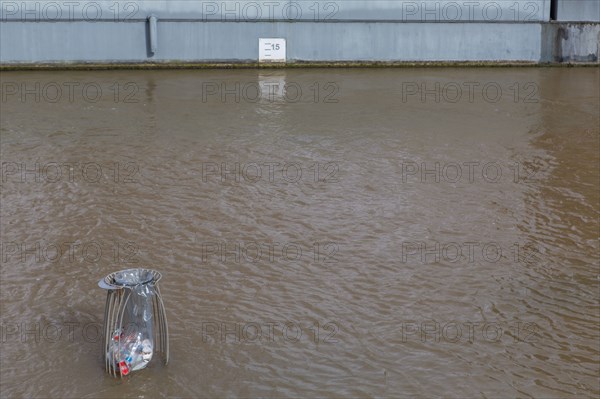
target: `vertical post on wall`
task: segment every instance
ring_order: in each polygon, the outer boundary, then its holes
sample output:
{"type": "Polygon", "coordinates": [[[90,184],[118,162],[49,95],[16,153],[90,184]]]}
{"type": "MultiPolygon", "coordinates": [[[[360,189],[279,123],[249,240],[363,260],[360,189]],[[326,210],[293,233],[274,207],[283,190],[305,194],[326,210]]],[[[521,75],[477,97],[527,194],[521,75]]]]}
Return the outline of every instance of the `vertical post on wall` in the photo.
{"type": "Polygon", "coordinates": [[[550,0],[550,20],[553,21],[557,20],[557,15],[558,1],[560,0],[550,0]]]}
{"type": "Polygon", "coordinates": [[[148,17],[149,30],[150,44],[150,53],[155,54],[157,50],[157,17],[153,15],[152,15],[148,17]]]}

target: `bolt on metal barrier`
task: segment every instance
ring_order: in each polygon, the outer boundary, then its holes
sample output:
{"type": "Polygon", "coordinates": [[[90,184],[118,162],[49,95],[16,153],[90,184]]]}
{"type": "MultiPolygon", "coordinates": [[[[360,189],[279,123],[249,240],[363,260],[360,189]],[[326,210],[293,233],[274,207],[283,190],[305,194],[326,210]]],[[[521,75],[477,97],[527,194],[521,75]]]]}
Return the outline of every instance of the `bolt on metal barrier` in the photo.
{"type": "Polygon", "coordinates": [[[156,352],[161,354],[166,365],[169,357],[168,326],[164,306],[158,283],[162,276],[159,272],[152,270],[139,268],[124,270],[112,273],[101,279],[98,283],[99,287],[107,290],[107,297],[105,307],[103,345],[106,371],[115,377],[123,377],[134,371],[141,370],[147,366],[156,352]]]}

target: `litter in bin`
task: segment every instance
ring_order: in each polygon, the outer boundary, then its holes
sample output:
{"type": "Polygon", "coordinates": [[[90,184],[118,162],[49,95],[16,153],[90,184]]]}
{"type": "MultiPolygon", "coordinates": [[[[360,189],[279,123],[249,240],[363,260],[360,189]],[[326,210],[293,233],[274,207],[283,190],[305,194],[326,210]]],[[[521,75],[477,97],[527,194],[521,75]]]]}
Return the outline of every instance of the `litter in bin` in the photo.
{"type": "Polygon", "coordinates": [[[115,376],[127,376],[133,371],[141,370],[146,367],[152,359],[155,351],[162,353],[166,365],[169,356],[168,343],[168,329],[164,307],[158,286],[161,274],[155,271],[146,269],[130,269],[112,273],[100,280],[99,286],[108,290],[105,311],[105,332],[104,336],[105,364],[107,372],[115,376]]]}

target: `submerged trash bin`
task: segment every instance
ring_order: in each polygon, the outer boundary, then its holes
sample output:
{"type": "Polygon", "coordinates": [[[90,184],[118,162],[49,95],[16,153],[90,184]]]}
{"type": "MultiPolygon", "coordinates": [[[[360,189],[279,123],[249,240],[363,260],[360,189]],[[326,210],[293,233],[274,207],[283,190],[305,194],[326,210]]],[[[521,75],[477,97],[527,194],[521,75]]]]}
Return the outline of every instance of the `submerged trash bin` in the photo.
{"type": "Polygon", "coordinates": [[[168,327],[164,307],[158,284],[162,276],[159,272],[147,269],[139,268],[124,270],[112,273],[100,280],[98,285],[107,291],[104,320],[104,333],[103,346],[106,371],[115,377],[127,375],[133,371],[140,370],[146,367],[155,353],[160,353],[166,365],[169,358],[168,327]]]}

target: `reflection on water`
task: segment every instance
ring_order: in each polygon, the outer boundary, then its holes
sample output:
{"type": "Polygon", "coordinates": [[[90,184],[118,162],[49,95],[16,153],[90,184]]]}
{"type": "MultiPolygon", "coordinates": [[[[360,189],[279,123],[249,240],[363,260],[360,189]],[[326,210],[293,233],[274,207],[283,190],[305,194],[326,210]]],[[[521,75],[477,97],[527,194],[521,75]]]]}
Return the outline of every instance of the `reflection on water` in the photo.
{"type": "Polygon", "coordinates": [[[239,71],[59,72],[4,73],[1,128],[2,184],[1,354],[3,395],[34,397],[225,396],[313,396],[586,397],[599,395],[599,268],[598,264],[599,170],[599,69],[523,69],[427,69],[239,71]],[[158,363],[122,382],[104,375],[98,332],[105,299],[95,283],[111,271],[138,265],[160,269],[171,334],[171,362],[166,368],[158,363]]]}

